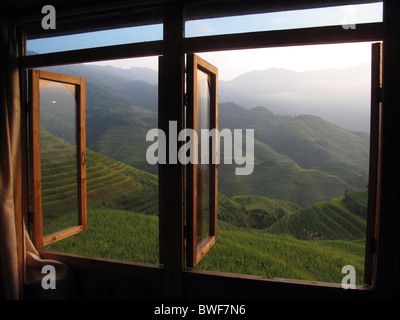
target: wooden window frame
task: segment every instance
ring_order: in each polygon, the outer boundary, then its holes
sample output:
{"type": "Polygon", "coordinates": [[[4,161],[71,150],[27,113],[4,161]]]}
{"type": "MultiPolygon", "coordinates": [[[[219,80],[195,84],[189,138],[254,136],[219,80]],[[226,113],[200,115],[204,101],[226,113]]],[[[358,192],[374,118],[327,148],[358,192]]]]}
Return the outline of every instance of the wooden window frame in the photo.
{"type": "Polygon", "coordinates": [[[368,199],[366,235],[364,271],[364,282],[371,286],[376,286],[377,257],[377,249],[379,234],[381,180],[382,134],[382,123],[383,97],[382,93],[383,89],[382,78],[382,55],[383,43],[380,42],[371,44],[371,98],[370,121],[370,141],[369,164],[368,199]]]}
{"type": "MultiPolygon", "coordinates": [[[[171,102],[177,103],[175,108],[160,108],[161,123],[168,123],[169,119],[177,118],[179,125],[183,112],[183,100],[180,94],[183,90],[183,80],[179,74],[184,68],[183,53],[276,47],[370,41],[383,41],[386,51],[385,56],[397,60],[390,51],[397,48],[394,33],[389,29],[387,24],[394,21],[393,4],[384,2],[385,22],[358,24],[356,29],[343,30],[340,26],[316,27],[309,28],[211,36],[184,39],[182,35],[184,28],[184,11],[179,4],[164,4],[164,32],[167,36],[161,41],[77,50],[31,56],[21,56],[19,59],[21,71],[25,69],[73,63],[80,63],[123,58],[128,58],[160,55],[166,58],[165,74],[160,72],[160,76],[165,80],[172,75],[177,80],[175,84],[165,84],[163,92],[167,98],[165,107],[171,102]],[[172,92],[166,91],[172,87],[172,92]]],[[[383,237],[377,247],[381,250],[379,259],[381,268],[373,270],[382,284],[376,292],[370,288],[361,287],[356,290],[343,291],[340,284],[310,283],[306,281],[265,279],[242,275],[230,275],[218,272],[203,272],[199,270],[184,270],[181,258],[183,259],[184,235],[182,208],[183,181],[180,166],[159,166],[159,180],[165,182],[179,180],[175,189],[166,183],[159,187],[160,191],[159,197],[160,217],[166,223],[160,224],[160,250],[162,244],[165,260],[162,270],[165,296],[179,298],[183,296],[183,282],[207,287],[222,282],[229,276],[227,284],[231,285],[233,280],[249,288],[258,295],[272,288],[279,295],[284,289],[288,296],[297,296],[301,292],[303,298],[312,297],[322,298],[336,295],[354,297],[373,297],[390,294],[393,288],[391,276],[382,270],[384,266],[395,272],[396,262],[393,266],[388,262],[393,256],[392,251],[386,248],[389,240],[393,238],[393,234],[383,237]],[[384,290],[385,285],[390,287],[384,290]]],[[[399,221],[392,213],[390,206],[395,200],[388,190],[391,182],[386,179],[382,184],[383,188],[381,204],[377,204],[385,212],[377,218],[382,226],[381,235],[388,230],[388,223],[399,221]]],[[[393,114],[393,109],[389,109],[382,122],[389,124],[388,132],[392,130],[394,125],[389,114],[393,114]]],[[[389,61],[384,69],[386,80],[395,78],[389,66],[391,62],[389,61]]],[[[392,83],[388,92],[383,94],[385,98],[397,97],[392,83]]],[[[59,258],[71,262],[68,254],[56,254],[59,258]]],[[[96,259],[81,258],[91,266],[96,259]]],[[[145,268],[147,273],[159,266],[149,266],[145,268]]],[[[391,163],[386,156],[383,161],[390,167],[391,163]]],[[[390,156],[389,147],[381,154],[390,156]]],[[[44,257],[52,255],[48,252],[40,251],[44,257]]],[[[114,265],[121,265],[120,262],[109,260],[114,265]]],[[[137,264],[131,262],[130,267],[134,268],[137,264]]],[[[243,287],[233,292],[242,292],[243,287]]],[[[378,232],[375,225],[373,232],[378,232]]],[[[115,268],[109,266],[106,270],[115,268]]]]}
{"type": "Polygon", "coordinates": [[[71,236],[87,229],[87,205],[86,174],[86,87],[86,83],[84,78],[77,77],[59,74],[41,70],[31,69],[28,74],[29,75],[30,117],[30,142],[29,146],[30,156],[30,194],[32,221],[32,240],[35,246],[39,248],[71,236]],[[77,108],[77,172],[78,188],[77,192],[78,198],[78,225],[44,236],[43,231],[42,197],[41,174],[40,128],[40,92],[39,81],[41,79],[60,83],[76,85],[77,89],[75,97],[77,108]]]}
{"type": "MultiPolygon", "coordinates": [[[[198,216],[197,207],[198,198],[197,163],[192,163],[187,165],[186,188],[186,224],[187,231],[186,242],[186,266],[189,268],[194,268],[216,242],[217,238],[217,232],[218,176],[217,169],[218,165],[215,160],[218,157],[213,157],[213,152],[217,152],[218,148],[218,137],[216,133],[214,139],[208,139],[213,143],[209,143],[209,204],[209,236],[200,243],[197,243],[197,220],[198,216]]],[[[218,69],[207,61],[194,54],[187,54],[187,128],[193,129],[199,137],[197,125],[198,104],[197,101],[197,71],[203,71],[208,77],[208,84],[210,91],[210,130],[214,129],[218,129],[218,69]]],[[[194,154],[194,158],[198,158],[198,154],[194,154]]],[[[195,147],[194,153],[198,151],[195,147]]]]}

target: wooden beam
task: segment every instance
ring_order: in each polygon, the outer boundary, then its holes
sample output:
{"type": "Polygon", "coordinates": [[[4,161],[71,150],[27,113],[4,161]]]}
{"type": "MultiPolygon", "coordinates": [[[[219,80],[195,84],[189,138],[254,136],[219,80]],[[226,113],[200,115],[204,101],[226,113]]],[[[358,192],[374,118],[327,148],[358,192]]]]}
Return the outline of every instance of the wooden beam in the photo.
{"type": "Polygon", "coordinates": [[[41,171],[40,148],[40,107],[39,84],[39,70],[29,70],[29,80],[30,84],[29,88],[30,114],[30,121],[29,125],[30,135],[29,151],[30,161],[30,201],[31,211],[33,215],[32,230],[32,240],[35,246],[39,248],[43,246],[42,206],[41,189],[41,171]]]}
{"type": "MultiPolygon", "coordinates": [[[[381,41],[384,37],[384,23],[369,23],[356,25],[356,29],[344,29],[340,26],[321,27],[311,28],[257,32],[188,38],[182,38],[182,41],[176,49],[182,53],[201,52],[224,50],[230,50],[260,48],[303,45],[324,44],[350,42],[373,41],[381,41]]],[[[155,41],[111,46],[67,51],[21,57],[19,65],[23,68],[33,68],[58,65],[80,63],[119,59],[162,55],[165,50],[165,45],[169,41],[155,41]]]]}
{"type": "Polygon", "coordinates": [[[380,96],[382,84],[381,74],[382,70],[381,50],[382,46],[381,43],[373,43],[371,52],[372,56],[371,63],[371,109],[370,132],[369,178],[368,181],[368,205],[367,220],[365,254],[364,281],[367,285],[375,286],[376,266],[376,250],[377,234],[379,219],[379,212],[381,169],[381,114],[382,102],[380,96]]]}
{"type": "MultiPolygon", "coordinates": [[[[183,295],[182,273],[184,268],[184,175],[182,163],[172,164],[167,151],[167,164],[159,164],[159,198],[160,230],[161,258],[165,268],[164,295],[166,299],[180,299],[183,295]]],[[[166,150],[169,150],[168,142],[170,136],[169,129],[169,121],[176,121],[178,133],[183,129],[184,109],[183,103],[184,95],[184,74],[185,66],[184,55],[181,49],[184,32],[184,12],[181,4],[177,3],[167,7],[164,13],[164,34],[165,48],[160,69],[160,75],[159,126],[166,134],[167,146],[166,150]]],[[[178,147],[173,156],[178,159],[177,151],[183,143],[178,141],[178,147]]],[[[170,137],[176,140],[177,137],[170,137]]]]}

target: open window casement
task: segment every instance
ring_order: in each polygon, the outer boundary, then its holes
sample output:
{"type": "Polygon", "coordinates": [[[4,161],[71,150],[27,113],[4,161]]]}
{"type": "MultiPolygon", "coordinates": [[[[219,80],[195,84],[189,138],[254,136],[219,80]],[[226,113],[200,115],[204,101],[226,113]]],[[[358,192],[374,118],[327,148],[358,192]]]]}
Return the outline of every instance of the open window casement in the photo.
{"type": "Polygon", "coordinates": [[[30,201],[32,241],[37,248],[41,247],[83,231],[87,228],[86,172],[86,136],[85,103],[85,79],[81,78],[38,70],[29,70],[30,119],[30,201]]]}
{"type": "Polygon", "coordinates": [[[370,154],[368,194],[368,207],[367,218],[366,241],[366,248],[364,274],[364,282],[369,285],[374,286],[375,284],[377,256],[379,210],[380,204],[380,186],[381,164],[381,159],[382,121],[381,121],[383,106],[382,93],[383,89],[382,82],[382,42],[372,44],[371,75],[371,111],[370,134],[370,154]]]}
{"type": "Polygon", "coordinates": [[[218,146],[218,131],[212,129],[218,129],[218,108],[217,95],[218,73],[217,68],[194,54],[187,54],[187,97],[186,128],[193,130],[195,139],[192,157],[193,161],[186,165],[186,265],[190,268],[195,267],[217,240],[217,167],[219,159],[217,154],[218,146]]]}

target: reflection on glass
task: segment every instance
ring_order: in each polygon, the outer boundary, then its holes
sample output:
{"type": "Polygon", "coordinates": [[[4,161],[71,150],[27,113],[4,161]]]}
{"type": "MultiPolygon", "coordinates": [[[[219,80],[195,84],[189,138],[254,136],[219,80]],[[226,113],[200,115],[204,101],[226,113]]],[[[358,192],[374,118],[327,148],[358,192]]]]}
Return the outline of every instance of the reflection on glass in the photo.
{"type": "MultiPolygon", "coordinates": [[[[209,36],[213,35],[232,34],[247,32],[269,31],[328,26],[341,26],[345,29],[352,28],[354,29],[356,24],[378,22],[383,22],[383,2],[337,6],[309,9],[284,11],[242,15],[216,18],[189,20],[185,22],[185,37],[190,37],[209,36]]],[[[195,9],[192,9],[194,14],[196,14],[195,9]]],[[[190,10],[187,14],[190,15],[190,10]]]]}
{"type": "Polygon", "coordinates": [[[40,115],[41,131],[40,135],[41,151],[42,206],[44,236],[76,225],[78,214],[78,201],[77,196],[78,192],[77,169],[77,111],[75,86],[40,79],[40,115]]]}
{"type": "Polygon", "coordinates": [[[208,80],[208,75],[201,71],[197,71],[197,121],[198,143],[198,149],[199,161],[197,167],[197,244],[201,246],[201,242],[207,238],[209,234],[209,197],[208,192],[209,188],[209,167],[207,159],[209,156],[208,151],[205,155],[201,153],[201,129],[210,129],[209,117],[210,111],[210,90],[208,80]]]}
{"type": "Polygon", "coordinates": [[[30,55],[58,52],[91,48],[144,42],[162,40],[163,38],[163,24],[155,24],[153,25],[148,25],[132,27],[113,29],[68,35],[45,38],[33,39],[27,41],[27,54],[30,55]]]}

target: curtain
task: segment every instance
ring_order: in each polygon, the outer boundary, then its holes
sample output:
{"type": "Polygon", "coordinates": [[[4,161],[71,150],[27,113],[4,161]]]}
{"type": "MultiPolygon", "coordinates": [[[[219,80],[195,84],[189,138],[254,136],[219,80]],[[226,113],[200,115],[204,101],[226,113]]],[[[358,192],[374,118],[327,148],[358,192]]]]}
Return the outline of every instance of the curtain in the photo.
{"type": "Polygon", "coordinates": [[[39,254],[28,235],[26,228],[24,228],[25,246],[24,248],[25,252],[25,277],[24,282],[26,290],[25,295],[28,299],[39,299],[43,300],[48,299],[76,299],[76,282],[75,275],[70,267],[63,263],[58,261],[47,259],[43,259],[39,254]],[[55,289],[44,289],[42,285],[44,279],[46,283],[45,275],[47,278],[47,273],[42,273],[42,268],[45,266],[52,266],[55,270],[55,289]]]}
{"type": "Polygon", "coordinates": [[[19,74],[17,60],[17,48],[16,31],[12,24],[4,20],[0,22],[0,91],[1,95],[0,126],[0,224],[0,258],[1,274],[3,289],[3,293],[6,299],[18,299],[20,296],[20,285],[17,244],[17,237],[15,215],[15,208],[20,206],[17,202],[21,203],[20,181],[16,181],[21,175],[20,158],[21,136],[20,123],[21,118],[20,109],[19,74]]]}
{"type": "Polygon", "coordinates": [[[11,21],[0,20],[0,161],[0,298],[12,300],[25,298],[32,299],[69,299],[74,298],[75,286],[75,280],[71,269],[66,265],[58,261],[42,259],[30,239],[27,231],[23,222],[22,203],[22,177],[23,173],[21,153],[22,147],[22,120],[20,92],[20,84],[18,62],[18,45],[16,27],[11,21]],[[42,288],[42,281],[47,274],[42,272],[42,268],[47,265],[54,267],[55,273],[56,290],[42,288]]]}

